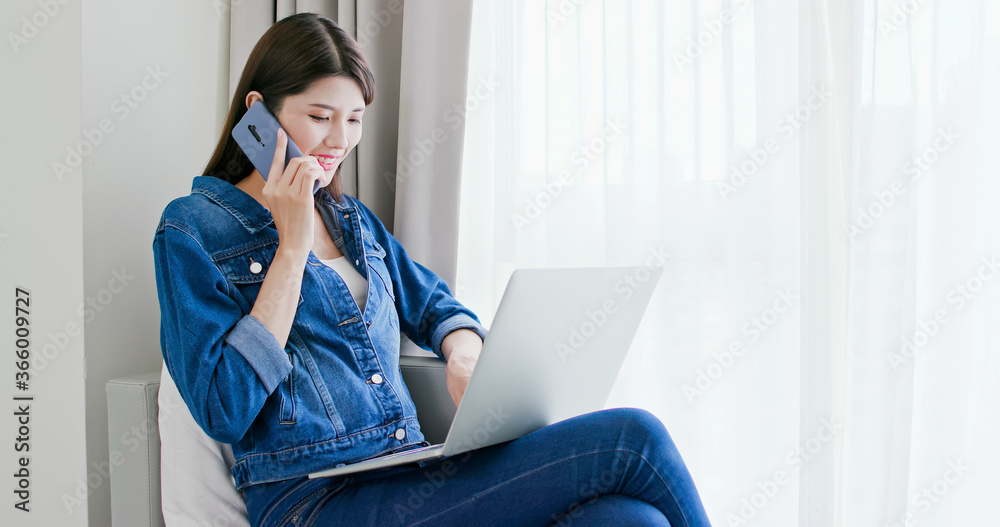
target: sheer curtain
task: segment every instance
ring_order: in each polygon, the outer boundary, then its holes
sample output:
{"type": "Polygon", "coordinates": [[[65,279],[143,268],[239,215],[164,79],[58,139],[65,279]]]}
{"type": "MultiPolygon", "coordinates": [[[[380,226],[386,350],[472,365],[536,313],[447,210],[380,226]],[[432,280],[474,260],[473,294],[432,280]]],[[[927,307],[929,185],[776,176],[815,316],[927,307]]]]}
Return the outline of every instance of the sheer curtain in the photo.
{"type": "Polygon", "coordinates": [[[665,271],[607,406],[639,406],[662,418],[691,468],[714,525],[1000,525],[997,441],[1000,363],[992,321],[1000,312],[1000,280],[990,282],[1000,263],[997,204],[1000,190],[986,155],[997,142],[1000,42],[985,29],[1000,22],[1000,7],[984,1],[754,2],[750,0],[515,1],[477,0],[473,13],[461,198],[457,296],[489,322],[508,278],[515,267],[662,265],[665,271]]]}

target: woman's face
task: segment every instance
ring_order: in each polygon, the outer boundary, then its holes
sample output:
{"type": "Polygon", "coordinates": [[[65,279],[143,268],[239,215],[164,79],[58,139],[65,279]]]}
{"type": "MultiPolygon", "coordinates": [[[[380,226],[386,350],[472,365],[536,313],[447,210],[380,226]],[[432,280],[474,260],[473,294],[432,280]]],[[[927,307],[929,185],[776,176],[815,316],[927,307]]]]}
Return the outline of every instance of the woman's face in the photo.
{"type": "MultiPolygon", "coordinates": [[[[288,135],[304,154],[316,158],[325,171],[320,186],[326,186],[331,182],[340,163],[359,141],[362,133],[362,115],[365,109],[363,94],[357,82],[347,77],[336,76],[323,78],[313,82],[309,89],[299,94],[286,97],[276,117],[288,135]]],[[[247,97],[247,106],[261,98],[259,92],[251,91],[247,97]]]]}

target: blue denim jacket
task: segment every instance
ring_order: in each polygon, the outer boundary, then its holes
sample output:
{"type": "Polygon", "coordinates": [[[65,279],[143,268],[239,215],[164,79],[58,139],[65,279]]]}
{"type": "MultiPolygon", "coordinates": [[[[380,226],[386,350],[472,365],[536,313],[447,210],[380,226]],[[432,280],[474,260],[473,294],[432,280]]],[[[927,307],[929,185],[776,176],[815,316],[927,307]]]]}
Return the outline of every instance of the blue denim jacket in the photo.
{"type": "Polygon", "coordinates": [[[426,443],[419,428],[415,407],[401,376],[399,365],[400,332],[442,358],[441,341],[452,330],[469,327],[485,339],[486,331],[474,314],[457,301],[442,278],[409,258],[403,248],[368,208],[348,195],[338,204],[323,190],[316,195],[317,207],[335,244],[369,282],[366,307],[362,313],[340,276],[309,252],[294,320],[284,350],[263,323],[249,315],[279,242],[270,212],[236,186],[212,176],[195,177],[191,195],[175,199],[165,207],[153,240],[156,282],[161,311],[161,347],[166,365],[192,415],[211,438],[232,445],[236,463],[232,470],[237,487],[276,481],[426,443]]]}

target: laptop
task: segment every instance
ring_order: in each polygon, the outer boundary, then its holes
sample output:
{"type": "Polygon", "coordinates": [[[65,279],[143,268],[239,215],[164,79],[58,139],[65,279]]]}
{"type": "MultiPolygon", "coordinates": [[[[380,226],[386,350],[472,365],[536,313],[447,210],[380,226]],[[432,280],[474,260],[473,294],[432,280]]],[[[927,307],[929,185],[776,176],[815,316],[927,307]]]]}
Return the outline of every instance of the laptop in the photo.
{"type": "Polygon", "coordinates": [[[419,464],[516,439],[547,425],[590,412],[603,409],[662,271],[662,267],[517,269],[511,275],[474,371],[455,415],[444,443],[414,448],[309,474],[309,478],[328,477],[413,463],[419,464]]]}

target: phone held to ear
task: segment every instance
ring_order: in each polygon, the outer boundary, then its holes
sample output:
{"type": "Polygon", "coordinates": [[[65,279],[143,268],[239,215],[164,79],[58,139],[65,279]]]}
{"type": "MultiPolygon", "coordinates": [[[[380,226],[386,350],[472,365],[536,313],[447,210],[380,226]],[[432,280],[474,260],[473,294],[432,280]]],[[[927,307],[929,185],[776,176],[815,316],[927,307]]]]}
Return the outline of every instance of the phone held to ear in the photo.
{"type": "MultiPolygon", "coordinates": [[[[266,108],[262,101],[255,101],[232,131],[232,136],[260,174],[267,179],[275,153],[277,138],[277,132],[281,127],[279,122],[266,108]]],[[[303,156],[302,152],[286,133],[287,141],[284,164],[286,168],[291,158],[303,156]]],[[[316,181],[314,186],[313,193],[317,192],[320,187],[320,181],[316,181]]]]}

